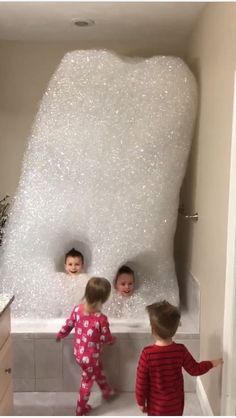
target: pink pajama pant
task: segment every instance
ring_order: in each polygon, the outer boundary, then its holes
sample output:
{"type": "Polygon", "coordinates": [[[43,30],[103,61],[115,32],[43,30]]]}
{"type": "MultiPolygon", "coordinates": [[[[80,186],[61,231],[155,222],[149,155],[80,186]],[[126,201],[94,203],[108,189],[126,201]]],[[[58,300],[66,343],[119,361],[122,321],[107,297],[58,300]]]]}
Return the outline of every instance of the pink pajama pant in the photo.
{"type": "Polygon", "coordinates": [[[93,384],[96,382],[100,388],[102,392],[104,398],[108,398],[111,388],[108,383],[105,376],[101,362],[99,361],[97,366],[95,362],[91,362],[88,364],[83,364],[78,358],[77,361],[82,369],[82,373],[79,392],[76,411],[76,415],[82,415],[89,411],[90,407],[88,405],[88,401],[93,384]]]}

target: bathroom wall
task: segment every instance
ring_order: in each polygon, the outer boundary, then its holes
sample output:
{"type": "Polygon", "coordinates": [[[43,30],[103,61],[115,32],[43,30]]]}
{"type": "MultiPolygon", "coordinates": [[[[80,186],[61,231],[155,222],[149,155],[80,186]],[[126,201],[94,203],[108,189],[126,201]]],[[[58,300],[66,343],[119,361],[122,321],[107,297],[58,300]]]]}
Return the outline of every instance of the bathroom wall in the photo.
{"type": "MultiPolygon", "coordinates": [[[[200,109],[195,138],[183,187],[181,200],[189,213],[197,210],[199,214],[199,220],[196,224],[187,222],[180,218],[177,234],[178,248],[178,255],[182,268],[182,273],[190,272],[199,281],[201,290],[200,347],[200,355],[202,359],[216,358],[222,355],[222,345],[224,310],[224,293],[226,266],[226,248],[230,159],[231,145],[232,123],[234,72],[236,68],[236,3],[209,3],[202,13],[189,41],[188,55],[187,60],[192,70],[197,76],[200,88],[200,109]]],[[[221,372],[219,368],[201,378],[212,409],[215,415],[220,415],[221,372]]]]}
{"type": "MultiPolygon", "coordinates": [[[[236,5],[232,3],[209,3],[202,13],[189,41],[187,59],[191,69],[197,76],[200,87],[200,110],[195,138],[190,156],[188,169],[182,192],[182,200],[188,213],[198,210],[200,219],[196,224],[188,223],[180,216],[176,238],[176,255],[179,261],[178,268],[183,280],[189,273],[199,281],[201,289],[201,316],[200,320],[201,334],[201,358],[213,358],[221,355],[223,323],[227,221],[232,114],[234,72],[236,65],[236,5]]],[[[65,52],[72,49],[95,47],[109,47],[109,45],[79,45],[79,43],[37,43],[9,42],[0,42],[0,122],[1,126],[0,141],[0,197],[7,193],[13,195],[17,186],[25,144],[41,97],[51,75],[65,52]]],[[[220,414],[220,370],[213,370],[207,375],[201,378],[214,414],[220,414]]],[[[184,57],[184,50],[162,50],[154,43],[146,51],[146,55],[157,54],[172,54],[184,57]]],[[[144,46],[129,47],[124,45],[119,47],[111,46],[118,52],[132,55],[143,54],[144,46]]]]}

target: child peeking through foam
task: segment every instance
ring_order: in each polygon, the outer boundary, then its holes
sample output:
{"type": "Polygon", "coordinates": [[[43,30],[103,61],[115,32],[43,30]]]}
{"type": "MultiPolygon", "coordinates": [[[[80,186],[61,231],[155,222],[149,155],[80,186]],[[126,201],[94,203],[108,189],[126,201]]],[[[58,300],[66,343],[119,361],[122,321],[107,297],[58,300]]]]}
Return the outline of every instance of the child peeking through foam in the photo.
{"type": "Polygon", "coordinates": [[[134,271],[129,267],[125,265],[122,265],[118,270],[116,274],[114,282],[114,286],[117,292],[122,296],[126,297],[130,297],[134,292],[135,280],[134,271]]]}
{"type": "Polygon", "coordinates": [[[65,258],[65,262],[64,267],[66,272],[69,276],[74,277],[78,274],[83,272],[84,266],[84,257],[82,253],[73,248],[68,252],[66,253],[65,258]]]}

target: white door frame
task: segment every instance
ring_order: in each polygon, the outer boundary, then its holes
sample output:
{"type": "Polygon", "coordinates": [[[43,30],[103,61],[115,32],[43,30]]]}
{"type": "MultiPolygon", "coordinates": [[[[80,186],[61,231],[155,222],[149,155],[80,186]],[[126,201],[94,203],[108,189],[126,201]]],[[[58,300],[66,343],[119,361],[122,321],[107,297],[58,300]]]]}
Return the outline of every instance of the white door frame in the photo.
{"type": "Polygon", "coordinates": [[[236,71],[234,77],[233,115],[232,126],[231,158],[230,165],[229,203],[228,208],[227,244],[226,263],[225,299],[224,318],[223,343],[223,354],[224,358],[222,388],[222,394],[221,415],[235,415],[236,409],[236,71]]]}

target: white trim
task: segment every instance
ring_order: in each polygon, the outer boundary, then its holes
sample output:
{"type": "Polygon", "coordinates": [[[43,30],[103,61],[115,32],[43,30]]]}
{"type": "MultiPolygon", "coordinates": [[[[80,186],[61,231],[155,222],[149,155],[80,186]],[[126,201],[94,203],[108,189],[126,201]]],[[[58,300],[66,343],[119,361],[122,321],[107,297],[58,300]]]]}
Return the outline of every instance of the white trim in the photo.
{"type": "Polygon", "coordinates": [[[196,380],[196,393],[200,403],[202,411],[204,416],[212,416],[214,415],[209,402],[207,395],[201,380],[199,376],[198,376],[196,380]]]}
{"type": "Polygon", "coordinates": [[[235,296],[235,277],[236,255],[235,249],[236,241],[236,170],[236,71],[234,77],[233,115],[232,126],[231,154],[230,169],[229,196],[228,214],[227,237],[226,270],[224,312],[223,346],[224,361],[222,387],[221,415],[234,415],[235,406],[233,404],[233,387],[236,383],[233,383],[233,361],[235,348],[234,345],[234,322],[236,317],[235,296]]]}

